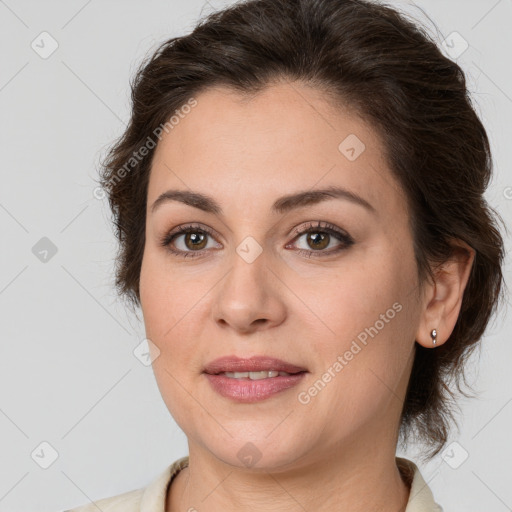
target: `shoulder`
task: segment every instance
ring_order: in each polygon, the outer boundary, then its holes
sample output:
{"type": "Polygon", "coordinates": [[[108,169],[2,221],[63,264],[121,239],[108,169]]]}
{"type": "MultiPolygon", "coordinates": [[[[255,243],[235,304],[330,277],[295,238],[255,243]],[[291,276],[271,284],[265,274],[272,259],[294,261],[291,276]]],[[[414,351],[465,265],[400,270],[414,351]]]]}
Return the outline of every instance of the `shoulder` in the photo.
{"type": "Polygon", "coordinates": [[[410,491],[409,498],[405,512],[444,512],[441,506],[435,502],[432,491],[425,481],[419,469],[414,462],[408,459],[400,457],[396,457],[396,463],[404,479],[410,486],[410,491]]]}
{"type": "Polygon", "coordinates": [[[63,512],[91,512],[101,510],[104,512],[116,512],[122,510],[126,512],[139,512],[141,499],[145,489],[141,488],[111,497],[107,497],[63,512]]]}
{"type": "Polygon", "coordinates": [[[168,487],[174,476],[184,467],[188,466],[188,456],[179,459],[165,468],[157,477],[150,482],[148,486],[113,496],[100,499],[62,512],[98,512],[99,509],[103,512],[165,512],[166,497],[168,487]]]}

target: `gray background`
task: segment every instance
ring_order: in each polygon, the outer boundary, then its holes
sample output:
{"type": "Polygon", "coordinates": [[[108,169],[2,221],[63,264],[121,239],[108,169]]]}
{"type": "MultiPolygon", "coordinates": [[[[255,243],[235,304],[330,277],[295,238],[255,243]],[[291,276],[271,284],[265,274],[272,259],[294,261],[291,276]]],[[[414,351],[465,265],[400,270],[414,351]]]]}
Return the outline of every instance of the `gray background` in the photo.
{"type": "MultiPolygon", "coordinates": [[[[186,439],[169,414],[161,398],[150,366],[144,366],[132,353],[144,337],[143,326],[116,297],[113,286],[113,259],[116,247],[109,220],[107,201],[93,197],[98,159],[106,147],[120,134],[129,118],[129,79],[142,57],[167,38],[189,32],[198,17],[232,2],[193,0],[110,1],[88,0],[56,1],[0,0],[0,139],[2,146],[0,202],[0,302],[2,339],[0,365],[0,511],[57,511],[147,485],[169,463],[187,453],[186,439]],[[59,45],[53,54],[44,59],[30,46],[34,40],[39,52],[51,50],[51,39],[39,35],[46,30],[59,45]],[[48,243],[46,236],[58,251],[45,253],[48,243]]],[[[461,401],[460,432],[454,431],[448,452],[419,468],[447,512],[512,511],[510,423],[512,419],[511,326],[505,306],[489,327],[481,350],[471,361],[470,383],[475,383],[479,398],[461,401]]],[[[470,46],[456,58],[465,70],[476,107],[489,131],[497,172],[486,196],[509,224],[512,216],[511,132],[512,86],[510,65],[512,4],[511,0],[419,0],[415,2],[391,2],[433,29],[429,17],[439,26],[439,42],[456,30],[470,46]]],[[[414,459],[413,446],[404,455],[414,459]]],[[[511,278],[507,260],[506,277],[511,278]]]]}

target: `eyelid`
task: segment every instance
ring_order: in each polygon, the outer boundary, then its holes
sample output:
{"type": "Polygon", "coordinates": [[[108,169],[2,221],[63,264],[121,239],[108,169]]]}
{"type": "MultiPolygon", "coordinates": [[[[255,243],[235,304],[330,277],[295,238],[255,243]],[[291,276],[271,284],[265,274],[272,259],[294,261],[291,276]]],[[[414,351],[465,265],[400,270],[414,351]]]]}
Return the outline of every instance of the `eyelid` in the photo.
{"type": "Polygon", "coordinates": [[[342,236],[348,240],[353,241],[353,240],[349,233],[333,224],[325,221],[310,221],[303,223],[293,229],[292,233],[297,236],[301,236],[315,230],[322,231],[340,236],[342,236]]]}

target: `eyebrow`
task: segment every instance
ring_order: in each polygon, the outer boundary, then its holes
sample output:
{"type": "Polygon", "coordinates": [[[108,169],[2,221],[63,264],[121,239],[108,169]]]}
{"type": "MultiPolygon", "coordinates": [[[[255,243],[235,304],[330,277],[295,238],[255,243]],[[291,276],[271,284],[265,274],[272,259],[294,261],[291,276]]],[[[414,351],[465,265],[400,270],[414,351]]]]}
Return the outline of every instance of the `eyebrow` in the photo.
{"type": "MultiPolygon", "coordinates": [[[[367,201],[355,193],[343,188],[335,186],[331,186],[326,188],[301,191],[291,194],[283,196],[275,201],[271,209],[273,213],[282,214],[292,210],[322,202],[331,199],[339,199],[346,200],[363,207],[373,214],[377,213],[374,207],[367,201]]],[[[222,215],[223,213],[221,206],[214,198],[201,193],[186,190],[170,189],[160,195],[154,202],[151,208],[152,213],[163,204],[172,201],[177,201],[199,209],[205,212],[217,215],[222,215]]]]}

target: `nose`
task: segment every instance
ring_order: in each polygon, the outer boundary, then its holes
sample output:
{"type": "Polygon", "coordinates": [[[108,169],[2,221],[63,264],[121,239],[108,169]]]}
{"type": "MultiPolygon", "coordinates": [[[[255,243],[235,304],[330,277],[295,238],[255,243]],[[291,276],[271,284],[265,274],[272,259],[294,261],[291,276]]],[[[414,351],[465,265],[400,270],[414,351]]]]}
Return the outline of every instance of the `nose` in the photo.
{"type": "Polygon", "coordinates": [[[213,302],[212,311],[214,322],[224,329],[230,328],[244,334],[263,329],[274,327],[282,323],[286,316],[286,307],[283,295],[284,287],[280,279],[276,277],[277,267],[275,270],[269,267],[269,259],[264,251],[251,263],[234,251],[232,267],[225,277],[216,289],[216,296],[213,302]]]}

